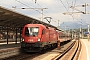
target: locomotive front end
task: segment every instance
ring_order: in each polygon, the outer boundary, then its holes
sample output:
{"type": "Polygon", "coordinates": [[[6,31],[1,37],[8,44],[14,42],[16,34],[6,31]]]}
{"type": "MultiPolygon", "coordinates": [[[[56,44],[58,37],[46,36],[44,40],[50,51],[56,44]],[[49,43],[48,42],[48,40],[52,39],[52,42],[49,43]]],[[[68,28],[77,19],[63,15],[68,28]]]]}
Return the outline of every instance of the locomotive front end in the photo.
{"type": "Polygon", "coordinates": [[[28,26],[30,27],[24,27],[22,34],[22,37],[23,39],[21,43],[21,48],[27,51],[31,51],[29,52],[36,50],[36,48],[39,49],[42,45],[41,41],[40,43],[41,39],[41,34],[39,33],[40,29],[39,27],[31,26],[33,27],[28,26]]]}

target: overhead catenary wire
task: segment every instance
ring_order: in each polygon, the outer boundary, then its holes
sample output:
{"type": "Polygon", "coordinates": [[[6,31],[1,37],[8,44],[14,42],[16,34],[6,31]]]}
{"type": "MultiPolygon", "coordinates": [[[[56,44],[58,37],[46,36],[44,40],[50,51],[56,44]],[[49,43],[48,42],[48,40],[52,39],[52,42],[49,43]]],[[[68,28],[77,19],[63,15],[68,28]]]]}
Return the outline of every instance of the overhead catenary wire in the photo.
{"type": "Polygon", "coordinates": [[[68,12],[69,10],[69,4],[67,0],[66,1],[68,5],[68,12]]]}
{"type": "MultiPolygon", "coordinates": [[[[41,9],[42,7],[40,4],[36,3],[34,4],[37,4],[41,9]]],[[[55,23],[56,21],[52,19],[55,23]]],[[[49,13],[45,10],[48,14],[49,14],[49,13]]],[[[42,15],[47,16],[45,14],[42,15]]],[[[33,0],[32,0],[33,2],[35,1],[33,0]]],[[[34,7],[34,6],[33,5],[33,7],[34,7]]],[[[36,8],[36,7],[35,6],[35,8],[36,8]]]]}
{"type": "MultiPolygon", "coordinates": [[[[66,10],[68,11],[66,12],[70,12],[68,10],[62,1],[63,0],[58,0],[60,1],[61,1],[61,2],[66,10]]],[[[71,15],[73,19],[74,21],[74,19],[73,15],[71,15]]]]}
{"type": "MultiPolygon", "coordinates": [[[[30,9],[31,7],[21,2],[22,1],[14,0],[24,5],[25,6],[29,7],[30,9]]],[[[40,13],[42,12],[37,11],[39,10],[33,9],[34,10],[40,13]]]]}
{"type": "MultiPolygon", "coordinates": [[[[21,2],[22,1],[14,0],[22,4],[23,5],[28,7],[31,8],[31,7],[21,2]]],[[[32,10],[35,10],[40,13],[42,14],[42,13],[35,9],[32,10]]],[[[33,1],[34,0],[32,0],[32,1],[33,1]]],[[[35,6],[35,8],[36,8],[36,7],[35,6]]],[[[43,15],[44,15],[44,14],[43,13],[43,15]]]]}
{"type": "MultiPolygon", "coordinates": [[[[36,3],[41,9],[42,7],[40,4],[36,3]]],[[[46,12],[50,15],[46,10],[44,11],[46,12]]],[[[52,19],[55,23],[56,21],[52,19]]],[[[45,14],[42,15],[47,16],[45,14]]],[[[33,0],[31,1],[35,2],[33,0]]]]}
{"type": "Polygon", "coordinates": [[[76,4],[76,0],[75,1],[74,6],[74,8],[76,4]]]}
{"type": "MultiPolygon", "coordinates": [[[[24,3],[20,2],[22,1],[16,1],[28,7],[30,8],[23,8],[24,9],[31,9],[35,10],[41,14],[42,15],[41,18],[41,22],[43,19],[43,14],[44,16],[43,11],[44,9],[48,9],[47,8],[43,8],[39,5],[41,8],[35,8],[37,7],[33,8],[30,7],[24,3]],[[36,9],[39,9],[43,12],[40,12],[36,9]]],[[[32,1],[33,1],[34,0],[32,0],[32,1]]],[[[22,8],[21,8],[21,9],[22,9],[22,8]]]]}
{"type": "MultiPolygon", "coordinates": [[[[75,0],[74,7],[76,3],[76,0],[75,0]]],[[[72,15],[74,21],[74,19],[75,19],[72,15]]],[[[72,12],[73,14],[74,9],[72,12]]]]}
{"type": "MultiPolygon", "coordinates": [[[[30,8],[32,8],[26,4],[21,2],[22,1],[14,0],[16,1],[30,8]]],[[[67,11],[68,11],[68,10],[61,0],[60,0],[63,5],[67,11]]],[[[40,13],[43,14],[41,12],[35,9],[33,9],[40,13]]],[[[42,8],[41,5],[40,6],[37,2],[36,4],[42,8]]],[[[47,16],[45,14],[42,15],[47,16]]],[[[71,15],[73,18],[73,19],[75,18],[71,15]]],[[[68,1],[66,2],[68,3],[68,1]]],[[[32,1],[33,1],[34,0],[32,0],[32,1]]],[[[68,5],[69,5],[70,4],[68,4],[68,5]]],[[[55,22],[56,22],[56,21],[55,20],[55,22]]]]}
{"type": "MultiPolygon", "coordinates": [[[[73,0],[72,2],[72,6],[74,6],[75,8],[76,3],[76,0],[74,1],[75,3],[73,3],[73,0]]],[[[74,10],[73,8],[72,13],[74,10]]]]}
{"type": "Polygon", "coordinates": [[[68,11],[68,10],[62,1],[63,0],[60,0],[63,5],[67,11],[68,11]]]}

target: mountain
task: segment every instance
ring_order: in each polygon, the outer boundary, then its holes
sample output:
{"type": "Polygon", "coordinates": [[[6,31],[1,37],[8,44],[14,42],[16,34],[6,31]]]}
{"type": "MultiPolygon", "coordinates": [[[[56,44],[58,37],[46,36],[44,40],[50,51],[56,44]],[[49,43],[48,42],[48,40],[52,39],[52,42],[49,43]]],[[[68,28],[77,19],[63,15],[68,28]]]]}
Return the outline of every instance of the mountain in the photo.
{"type": "Polygon", "coordinates": [[[80,25],[82,24],[78,23],[78,21],[73,21],[75,22],[70,21],[68,22],[64,22],[60,24],[60,28],[63,30],[67,29],[65,30],[72,29],[79,29],[80,27],[81,25],[82,27],[83,28],[87,28],[87,24],[83,22],[85,24],[80,25]]]}

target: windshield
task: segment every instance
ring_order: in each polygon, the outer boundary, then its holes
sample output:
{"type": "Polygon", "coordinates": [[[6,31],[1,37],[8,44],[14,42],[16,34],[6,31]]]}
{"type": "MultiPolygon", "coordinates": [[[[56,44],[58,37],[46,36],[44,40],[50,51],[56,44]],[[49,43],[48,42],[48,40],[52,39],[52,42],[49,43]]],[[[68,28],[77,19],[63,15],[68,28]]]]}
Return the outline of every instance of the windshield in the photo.
{"type": "Polygon", "coordinates": [[[25,30],[25,36],[38,36],[38,32],[39,28],[37,27],[26,27],[25,30]]]}

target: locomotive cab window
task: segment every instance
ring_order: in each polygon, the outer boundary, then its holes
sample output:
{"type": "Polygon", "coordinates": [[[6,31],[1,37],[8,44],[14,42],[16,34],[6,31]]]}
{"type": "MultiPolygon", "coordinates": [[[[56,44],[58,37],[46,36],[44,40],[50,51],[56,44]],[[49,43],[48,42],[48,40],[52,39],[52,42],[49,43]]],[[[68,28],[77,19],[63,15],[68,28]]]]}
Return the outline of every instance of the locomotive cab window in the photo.
{"type": "Polygon", "coordinates": [[[26,27],[25,30],[25,36],[38,36],[38,32],[39,28],[37,27],[26,27]]]}
{"type": "Polygon", "coordinates": [[[45,34],[45,30],[43,28],[42,33],[43,34],[45,34]]]}

